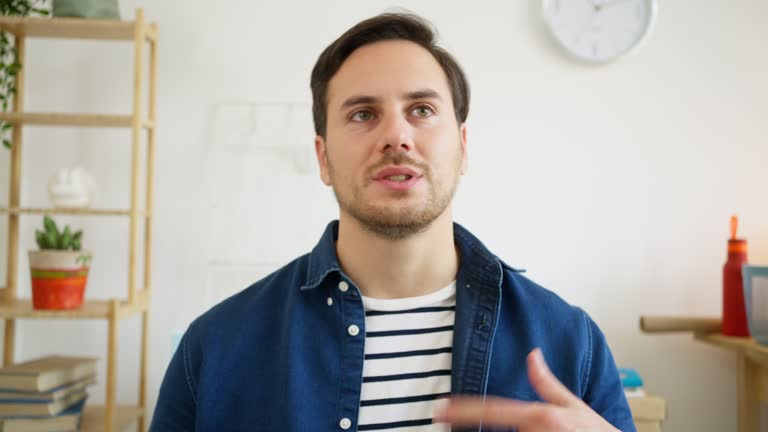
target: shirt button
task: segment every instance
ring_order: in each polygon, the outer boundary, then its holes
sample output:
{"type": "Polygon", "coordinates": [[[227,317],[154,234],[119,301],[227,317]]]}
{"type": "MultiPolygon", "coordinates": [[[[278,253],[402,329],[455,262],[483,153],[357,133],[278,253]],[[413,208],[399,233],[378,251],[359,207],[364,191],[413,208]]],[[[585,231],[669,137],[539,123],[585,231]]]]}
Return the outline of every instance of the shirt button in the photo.
{"type": "Polygon", "coordinates": [[[345,281],[341,281],[338,285],[339,290],[343,292],[347,292],[349,288],[349,286],[347,282],[345,281]]]}
{"type": "Polygon", "coordinates": [[[333,304],[333,299],[330,297],[328,297],[327,300],[327,304],[328,306],[332,306],[333,304]]]}
{"type": "Polygon", "coordinates": [[[351,325],[348,327],[348,331],[349,335],[353,336],[357,336],[359,334],[360,330],[358,326],[356,325],[351,325]]]}
{"type": "Polygon", "coordinates": [[[348,418],[342,418],[339,423],[339,425],[342,429],[346,430],[350,428],[351,426],[351,420],[348,418]]]}

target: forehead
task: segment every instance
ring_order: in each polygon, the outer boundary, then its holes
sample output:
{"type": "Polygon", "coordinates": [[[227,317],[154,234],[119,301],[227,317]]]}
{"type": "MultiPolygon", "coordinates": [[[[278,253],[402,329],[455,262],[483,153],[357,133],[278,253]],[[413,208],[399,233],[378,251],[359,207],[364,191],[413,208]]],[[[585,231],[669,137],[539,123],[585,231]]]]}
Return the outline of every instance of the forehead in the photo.
{"type": "Polygon", "coordinates": [[[413,42],[399,40],[378,42],[360,47],[349,56],[329,82],[328,91],[328,111],[338,110],[347,97],[364,95],[385,98],[392,96],[399,96],[412,91],[424,89],[431,89],[437,91],[444,101],[450,101],[451,97],[446,75],[440,65],[430,52],[413,42]]]}

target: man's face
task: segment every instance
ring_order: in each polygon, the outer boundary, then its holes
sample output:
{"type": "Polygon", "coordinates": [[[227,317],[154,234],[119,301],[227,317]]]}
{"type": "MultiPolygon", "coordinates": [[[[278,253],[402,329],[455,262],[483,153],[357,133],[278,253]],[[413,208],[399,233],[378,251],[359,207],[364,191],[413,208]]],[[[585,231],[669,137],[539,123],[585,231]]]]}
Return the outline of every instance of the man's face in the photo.
{"type": "Polygon", "coordinates": [[[405,41],[386,41],[363,46],[350,55],[329,83],[327,102],[327,119],[326,138],[316,137],[315,143],[322,179],[326,185],[332,186],[343,216],[355,218],[365,228],[388,239],[401,239],[422,231],[449,207],[460,177],[466,171],[466,127],[457,123],[451,95],[445,73],[431,54],[417,44],[405,41]]]}

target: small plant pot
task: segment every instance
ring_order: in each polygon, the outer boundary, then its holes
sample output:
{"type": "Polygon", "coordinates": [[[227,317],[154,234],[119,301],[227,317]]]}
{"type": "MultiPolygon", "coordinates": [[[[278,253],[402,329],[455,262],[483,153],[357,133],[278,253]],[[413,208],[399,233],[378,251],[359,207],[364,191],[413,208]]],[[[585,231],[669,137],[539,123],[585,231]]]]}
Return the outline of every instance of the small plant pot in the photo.
{"type": "Polygon", "coordinates": [[[33,309],[59,310],[76,309],[82,305],[87,281],[88,273],[92,256],[90,252],[84,251],[43,250],[39,251],[29,251],[29,258],[32,287],[33,309]]]}

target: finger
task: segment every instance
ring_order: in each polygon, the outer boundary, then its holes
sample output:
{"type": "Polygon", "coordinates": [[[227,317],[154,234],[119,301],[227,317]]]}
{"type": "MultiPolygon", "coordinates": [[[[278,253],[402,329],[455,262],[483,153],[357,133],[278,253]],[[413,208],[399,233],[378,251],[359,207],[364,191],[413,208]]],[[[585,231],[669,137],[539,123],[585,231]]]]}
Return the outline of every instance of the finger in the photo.
{"type": "Polygon", "coordinates": [[[537,423],[542,417],[545,406],[541,403],[489,397],[484,400],[478,397],[453,397],[444,411],[435,416],[434,421],[447,423],[461,427],[482,425],[496,427],[509,427],[526,428],[537,423]]]}
{"type": "Polygon", "coordinates": [[[553,404],[565,407],[579,403],[581,400],[571,393],[569,389],[562,384],[549,369],[544,359],[540,349],[536,347],[528,356],[527,360],[529,381],[540,397],[544,400],[553,404]]]}

